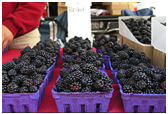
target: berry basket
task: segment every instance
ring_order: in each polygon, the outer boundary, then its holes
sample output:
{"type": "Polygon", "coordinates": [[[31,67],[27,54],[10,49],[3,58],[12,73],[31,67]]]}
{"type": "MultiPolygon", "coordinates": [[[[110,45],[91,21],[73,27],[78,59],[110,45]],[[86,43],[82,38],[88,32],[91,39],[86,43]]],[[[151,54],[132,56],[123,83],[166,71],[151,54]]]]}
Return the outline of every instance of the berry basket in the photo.
{"type": "Polygon", "coordinates": [[[28,112],[33,113],[37,112],[37,110],[45,93],[45,89],[47,80],[47,77],[45,77],[44,82],[40,85],[39,90],[35,93],[17,93],[13,94],[5,93],[2,94],[2,112],[5,113],[10,113],[15,112],[20,113],[24,113],[28,112]]]}
{"type": "MultiPolygon", "coordinates": [[[[58,112],[61,113],[70,112],[75,113],[84,112],[88,113],[99,112],[107,112],[108,110],[110,100],[112,97],[112,96],[114,89],[112,91],[108,92],[90,92],[92,93],[86,92],[83,93],[79,92],[68,92],[70,93],[64,92],[56,92],[56,88],[54,85],[54,88],[52,90],[52,94],[54,99],[57,106],[58,112]]],[[[60,78],[60,75],[57,80],[57,82],[60,78]]],[[[106,75],[108,74],[104,72],[103,74],[107,74],[106,75]]]]}
{"type": "Polygon", "coordinates": [[[2,52],[3,53],[7,51],[8,51],[8,44],[2,52]]]}
{"type": "MultiPolygon", "coordinates": [[[[123,101],[123,105],[126,113],[132,113],[136,112],[141,113],[148,113],[152,112],[155,113],[162,113],[166,112],[166,94],[142,94],[124,93],[122,89],[122,86],[119,84],[122,101],[123,101]]],[[[115,78],[117,75],[117,73],[115,73],[115,78]]],[[[120,81],[116,78],[118,82],[119,83],[119,82],[120,81]]]]}
{"type": "Polygon", "coordinates": [[[96,48],[97,53],[101,53],[102,55],[101,49],[98,49],[96,48]]]}

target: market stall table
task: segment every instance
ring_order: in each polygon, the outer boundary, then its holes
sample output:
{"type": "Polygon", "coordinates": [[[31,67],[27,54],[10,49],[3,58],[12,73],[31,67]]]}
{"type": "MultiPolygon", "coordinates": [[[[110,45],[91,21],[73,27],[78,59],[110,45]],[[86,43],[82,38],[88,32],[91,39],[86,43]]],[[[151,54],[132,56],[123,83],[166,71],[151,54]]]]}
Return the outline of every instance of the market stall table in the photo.
{"type": "MultiPolygon", "coordinates": [[[[38,109],[38,113],[56,113],[58,112],[56,104],[51,92],[52,89],[55,85],[55,83],[59,75],[60,69],[61,69],[64,67],[62,66],[63,62],[61,58],[62,52],[63,54],[63,50],[61,47],[60,51],[58,59],[57,57],[57,62],[56,66],[54,70],[53,76],[50,81],[48,85],[49,86],[46,86],[45,94],[38,109]]],[[[108,113],[123,113],[125,112],[124,109],[119,88],[118,84],[113,84],[114,91],[113,93],[113,97],[110,99],[110,103],[108,109],[108,113]]],[[[2,64],[9,61],[12,61],[13,58],[18,58],[19,54],[20,56],[20,51],[23,49],[11,49],[6,52],[2,54],[2,64]]],[[[109,76],[111,79],[112,77],[112,75],[111,70],[105,70],[109,76]]],[[[95,48],[92,49],[95,51],[95,48]]]]}

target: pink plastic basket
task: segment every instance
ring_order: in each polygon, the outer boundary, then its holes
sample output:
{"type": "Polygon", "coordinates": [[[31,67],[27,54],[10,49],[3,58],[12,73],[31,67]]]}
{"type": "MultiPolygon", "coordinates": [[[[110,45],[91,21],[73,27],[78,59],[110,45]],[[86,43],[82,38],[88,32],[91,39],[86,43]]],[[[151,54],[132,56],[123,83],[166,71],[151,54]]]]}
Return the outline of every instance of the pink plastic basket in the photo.
{"type": "MultiPolygon", "coordinates": [[[[114,89],[110,92],[90,92],[92,93],[86,92],[82,93],[78,92],[68,92],[70,93],[63,92],[59,92],[53,91],[57,89],[56,88],[55,86],[52,90],[52,94],[54,99],[57,106],[58,112],[61,113],[69,112],[76,113],[84,112],[88,113],[101,112],[107,112],[108,110],[110,100],[112,97],[112,96],[114,89]]],[[[107,73],[104,72],[102,73],[107,75],[107,73]]],[[[57,80],[57,82],[60,78],[60,75],[57,80]]]]}
{"type": "Polygon", "coordinates": [[[15,112],[20,113],[24,113],[28,112],[33,113],[37,112],[37,110],[45,93],[46,82],[47,77],[45,77],[44,81],[39,88],[39,90],[35,93],[17,93],[13,94],[5,93],[2,94],[2,112],[5,113],[10,113],[15,112]]]}

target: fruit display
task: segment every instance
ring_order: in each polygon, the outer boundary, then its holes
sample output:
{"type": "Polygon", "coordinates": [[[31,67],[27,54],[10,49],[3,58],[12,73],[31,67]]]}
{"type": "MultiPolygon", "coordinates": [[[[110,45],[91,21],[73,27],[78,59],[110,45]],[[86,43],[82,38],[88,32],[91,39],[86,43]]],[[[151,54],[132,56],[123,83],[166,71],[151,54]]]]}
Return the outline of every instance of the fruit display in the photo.
{"type": "Polygon", "coordinates": [[[113,80],[108,77],[108,76],[104,74],[95,67],[94,68],[93,64],[85,63],[82,68],[82,69],[79,68],[81,67],[77,64],[72,65],[67,72],[65,69],[61,69],[60,72],[60,80],[58,80],[55,84],[55,85],[57,89],[56,91],[59,92],[98,92],[96,91],[103,92],[109,92],[113,90],[113,85],[112,87],[113,81],[113,80]]]}
{"type": "Polygon", "coordinates": [[[21,56],[20,54],[17,60],[17,58],[13,58],[13,60],[2,64],[2,92],[5,93],[33,93],[38,91],[39,87],[44,81],[45,76],[46,74],[46,70],[51,67],[51,66],[55,61],[52,57],[56,56],[59,52],[58,47],[59,49],[59,45],[55,42],[48,39],[43,42],[42,41],[38,42],[32,49],[30,46],[25,47],[22,51],[20,51],[21,56]]]}
{"type": "Polygon", "coordinates": [[[123,92],[126,93],[143,94],[166,94],[166,68],[162,68],[157,66],[158,67],[153,68],[153,69],[142,66],[134,66],[129,69],[130,70],[125,71],[124,69],[120,69],[117,74],[116,76],[119,81],[119,83],[122,87],[123,92]]]}
{"type": "Polygon", "coordinates": [[[68,43],[67,41],[63,49],[63,62],[64,62],[63,64],[64,68],[70,68],[71,65],[77,64],[82,68],[85,63],[89,63],[94,65],[96,67],[103,67],[104,59],[102,58],[102,54],[98,53],[98,54],[92,50],[90,40],[88,39],[83,40],[82,37],[75,37],[71,39],[70,39],[68,43]]]}
{"type": "Polygon", "coordinates": [[[130,31],[135,37],[138,41],[144,44],[151,44],[151,20],[150,18],[146,19],[142,18],[138,19],[131,18],[127,19],[122,19],[122,20],[128,28],[130,31]]]}

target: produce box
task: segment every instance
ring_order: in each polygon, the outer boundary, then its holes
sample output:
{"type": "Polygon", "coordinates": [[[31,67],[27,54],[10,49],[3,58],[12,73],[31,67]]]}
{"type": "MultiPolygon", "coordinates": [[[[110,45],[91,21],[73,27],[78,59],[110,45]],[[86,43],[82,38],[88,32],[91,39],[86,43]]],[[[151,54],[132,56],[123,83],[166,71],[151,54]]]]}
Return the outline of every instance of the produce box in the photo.
{"type": "Polygon", "coordinates": [[[7,51],[8,51],[8,44],[2,52],[3,53],[7,51]]]}
{"type": "MultiPolygon", "coordinates": [[[[110,92],[90,92],[92,93],[86,92],[83,93],[79,92],[68,92],[70,93],[64,92],[55,92],[56,88],[54,85],[54,88],[52,90],[52,94],[54,99],[57,106],[58,112],[61,113],[69,112],[76,113],[80,113],[84,112],[86,113],[103,112],[107,112],[108,110],[110,100],[112,97],[112,96],[114,89],[110,92]]],[[[57,82],[60,78],[60,75],[57,80],[57,82]]],[[[106,74],[107,76],[107,73],[106,74]]]]}
{"type": "Polygon", "coordinates": [[[150,17],[148,16],[126,16],[122,17],[119,17],[119,29],[120,39],[120,43],[124,44],[125,43],[129,44],[129,47],[133,48],[136,50],[134,51],[145,52],[146,56],[150,58],[151,59],[151,63],[152,63],[153,55],[153,46],[150,44],[144,44],[138,41],[130,31],[123,21],[120,20],[123,19],[127,19],[131,18],[138,19],[142,18],[146,19],[150,17]]]}
{"type": "Polygon", "coordinates": [[[67,11],[67,7],[64,7],[60,6],[62,7],[58,6],[58,16],[65,11],[67,11]]]}
{"type": "Polygon", "coordinates": [[[130,93],[132,94],[123,93],[122,88],[123,87],[119,84],[121,96],[123,102],[124,108],[126,113],[136,113],[134,112],[141,113],[152,113],[150,112],[157,113],[165,113],[166,111],[166,94],[136,94],[130,93]]]}
{"type": "Polygon", "coordinates": [[[158,17],[152,17],[152,40],[151,44],[154,48],[153,53],[153,65],[155,66],[159,66],[163,68],[167,67],[166,66],[166,26],[165,26],[162,24],[160,23],[164,23],[166,22],[166,18],[165,16],[162,16],[158,17]]]}
{"type": "Polygon", "coordinates": [[[37,110],[45,93],[45,88],[47,84],[46,85],[47,81],[47,76],[46,76],[43,83],[40,85],[39,90],[35,93],[17,93],[13,94],[5,93],[2,94],[2,112],[5,113],[14,113],[12,112],[19,113],[26,113],[28,112],[33,113],[37,112],[37,110]]]}

